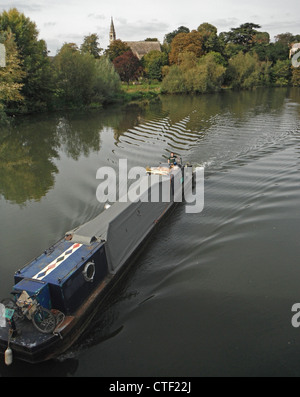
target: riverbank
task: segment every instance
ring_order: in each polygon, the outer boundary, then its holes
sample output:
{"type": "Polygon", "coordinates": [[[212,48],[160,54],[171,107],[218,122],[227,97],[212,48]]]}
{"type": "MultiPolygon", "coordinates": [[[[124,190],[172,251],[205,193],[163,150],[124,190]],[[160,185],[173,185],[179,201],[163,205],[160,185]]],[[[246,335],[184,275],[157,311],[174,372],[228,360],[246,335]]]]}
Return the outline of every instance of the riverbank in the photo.
{"type": "Polygon", "coordinates": [[[151,101],[157,98],[161,92],[161,82],[145,82],[143,83],[138,83],[122,84],[122,92],[121,96],[125,104],[136,103],[143,104],[147,104],[151,101]]]}

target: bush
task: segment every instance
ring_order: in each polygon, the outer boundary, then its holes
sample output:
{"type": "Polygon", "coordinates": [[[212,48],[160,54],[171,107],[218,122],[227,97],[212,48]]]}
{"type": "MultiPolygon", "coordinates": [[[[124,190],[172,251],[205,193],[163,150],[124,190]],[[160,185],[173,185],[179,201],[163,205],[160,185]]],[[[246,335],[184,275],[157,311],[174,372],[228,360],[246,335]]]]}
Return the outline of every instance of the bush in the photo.
{"type": "Polygon", "coordinates": [[[277,86],[286,86],[290,84],[291,78],[292,77],[291,64],[290,60],[278,60],[274,66],[273,65],[272,71],[273,83],[277,86]]]}
{"type": "Polygon", "coordinates": [[[180,93],[202,93],[220,91],[224,79],[226,68],[216,61],[215,53],[211,53],[199,59],[196,58],[195,54],[189,53],[185,53],[180,55],[180,66],[176,65],[170,67],[169,72],[164,79],[162,85],[162,92],[165,93],[175,94],[180,93]]]}
{"type": "Polygon", "coordinates": [[[56,107],[63,106],[69,107],[88,106],[96,103],[101,104],[105,102],[111,102],[116,95],[120,92],[121,86],[120,78],[110,60],[104,56],[99,59],[95,59],[91,54],[80,52],[76,46],[72,44],[65,44],[55,58],[54,63],[56,74],[56,88],[55,92],[56,98],[56,107]]]}
{"type": "Polygon", "coordinates": [[[170,67],[169,71],[167,75],[164,79],[162,83],[162,93],[168,93],[172,94],[187,93],[188,91],[185,80],[184,73],[179,66],[175,65],[171,67],[170,67]]]}
{"type": "Polygon", "coordinates": [[[113,101],[116,96],[121,92],[121,81],[119,75],[116,71],[112,63],[108,57],[102,56],[100,59],[96,60],[95,76],[94,91],[94,96],[101,98],[105,102],[109,102],[113,101]]]}
{"type": "Polygon", "coordinates": [[[227,71],[227,79],[231,86],[238,89],[240,88],[245,89],[253,88],[255,86],[259,85],[260,81],[260,75],[261,69],[257,54],[252,55],[249,53],[244,54],[243,52],[239,52],[239,53],[229,60],[229,65],[227,71]]]}
{"type": "Polygon", "coordinates": [[[296,68],[292,68],[292,82],[293,86],[295,86],[300,87],[300,67],[296,68]]]}

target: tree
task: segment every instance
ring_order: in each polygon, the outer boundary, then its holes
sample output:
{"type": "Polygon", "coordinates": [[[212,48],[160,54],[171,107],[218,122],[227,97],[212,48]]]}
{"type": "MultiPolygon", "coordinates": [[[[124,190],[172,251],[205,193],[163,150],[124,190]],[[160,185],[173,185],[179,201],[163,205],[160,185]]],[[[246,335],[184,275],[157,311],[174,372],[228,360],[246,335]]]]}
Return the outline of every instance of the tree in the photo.
{"type": "Polygon", "coordinates": [[[276,43],[280,43],[287,47],[295,41],[295,38],[293,34],[288,32],[280,34],[279,34],[275,36],[275,41],[276,43]]]}
{"type": "Polygon", "coordinates": [[[275,63],[279,60],[287,60],[289,57],[289,47],[280,41],[278,41],[274,43],[270,43],[266,48],[266,58],[272,62],[275,63]]]}
{"type": "Polygon", "coordinates": [[[162,80],[162,67],[168,64],[168,57],[166,53],[163,53],[159,51],[150,51],[149,53],[144,56],[142,60],[143,66],[145,70],[146,76],[150,79],[162,80]]]}
{"type": "Polygon", "coordinates": [[[54,64],[56,71],[56,77],[57,81],[56,86],[56,97],[61,104],[65,106],[76,106],[87,105],[91,103],[93,97],[94,91],[95,65],[95,60],[93,56],[88,53],[81,53],[74,43],[65,43],[56,56],[54,60],[54,64]]]}
{"type": "Polygon", "coordinates": [[[136,80],[138,79],[142,72],[142,68],[139,59],[133,54],[131,50],[126,52],[114,59],[113,63],[115,68],[119,75],[122,81],[129,83],[129,81],[136,80]]]}
{"type": "Polygon", "coordinates": [[[89,35],[84,37],[84,39],[83,43],[80,48],[80,49],[82,52],[91,54],[94,58],[98,59],[100,58],[100,54],[102,50],[102,48],[100,48],[99,42],[99,38],[97,34],[91,34],[89,35]]]}
{"type": "Polygon", "coordinates": [[[169,72],[164,79],[162,85],[162,92],[174,94],[183,93],[197,93],[202,94],[202,93],[219,91],[222,85],[224,79],[226,68],[219,62],[224,62],[220,54],[212,52],[200,58],[200,59],[196,57],[195,53],[191,52],[180,53],[181,60],[180,65],[174,65],[170,67],[169,72]]]}
{"type": "Polygon", "coordinates": [[[270,42],[270,36],[268,32],[255,32],[253,36],[253,41],[254,45],[261,44],[268,45],[270,42]]]}
{"type": "Polygon", "coordinates": [[[8,11],[3,11],[0,15],[0,31],[11,31],[14,36],[16,45],[20,59],[22,62],[22,68],[24,72],[22,92],[27,108],[31,110],[45,107],[50,101],[52,90],[51,68],[46,44],[44,40],[38,40],[38,31],[34,22],[27,18],[15,8],[8,11]]]}
{"type": "Polygon", "coordinates": [[[23,102],[24,98],[21,92],[23,85],[22,81],[25,76],[19,56],[15,42],[14,37],[11,31],[3,33],[3,39],[6,50],[6,66],[0,69],[0,120],[1,118],[1,113],[4,118],[4,112],[12,105],[23,102]]]}
{"type": "Polygon", "coordinates": [[[188,92],[187,90],[186,83],[183,70],[178,65],[174,65],[169,68],[169,69],[168,73],[164,79],[163,80],[161,89],[162,93],[175,94],[183,94],[188,92]]]}
{"type": "Polygon", "coordinates": [[[221,51],[222,49],[222,44],[217,34],[217,29],[214,25],[207,23],[202,23],[197,29],[199,33],[203,36],[203,47],[206,53],[210,52],[211,51],[221,51]]]}
{"type": "Polygon", "coordinates": [[[296,68],[292,67],[292,79],[291,81],[294,87],[295,86],[300,87],[300,67],[296,68]]]}
{"type": "Polygon", "coordinates": [[[257,55],[252,55],[249,53],[243,54],[245,53],[241,52],[229,60],[229,65],[227,71],[227,82],[231,84],[232,88],[241,89],[239,88],[247,89],[251,88],[259,84],[260,80],[260,73],[261,71],[259,61],[257,55]]]}
{"type": "Polygon", "coordinates": [[[291,63],[289,59],[285,60],[278,60],[272,69],[273,83],[277,86],[285,86],[289,85],[292,76],[291,63]]]}
{"type": "Polygon", "coordinates": [[[97,102],[109,102],[113,101],[115,97],[121,90],[121,82],[119,74],[116,71],[112,62],[106,56],[102,56],[101,58],[96,60],[95,74],[94,89],[94,100],[97,102]]]}
{"type": "Polygon", "coordinates": [[[55,93],[56,99],[56,107],[66,106],[67,107],[89,106],[91,104],[100,104],[108,102],[112,102],[121,89],[121,83],[120,78],[112,63],[107,57],[103,56],[96,60],[90,53],[80,51],[75,43],[65,43],[56,56],[54,60],[54,64],[56,75],[56,89],[55,93]]]}
{"type": "Polygon", "coordinates": [[[185,52],[192,52],[198,57],[202,56],[205,52],[204,47],[204,41],[203,37],[201,33],[195,30],[191,31],[193,32],[187,33],[180,33],[173,39],[171,47],[171,51],[169,57],[170,64],[177,64],[179,61],[179,54],[185,52]]]}
{"type": "Polygon", "coordinates": [[[257,24],[251,23],[246,23],[241,25],[237,28],[232,28],[228,33],[224,32],[223,35],[224,38],[226,43],[232,43],[238,45],[243,46],[243,51],[246,52],[250,50],[250,49],[254,44],[255,43],[254,38],[257,34],[258,33],[256,29],[262,28],[261,27],[261,26],[257,24]]]}
{"type": "Polygon", "coordinates": [[[105,52],[105,54],[112,62],[118,57],[131,50],[129,46],[124,42],[120,40],[116,40],[110,44],[105,52]]]}
{"type": "Polygon", "coordinates": [[[180,27],[172,32],[169,33],[165,35],[164,39],[164,43],[168,45],[171,45],[172,42],[175,37],[180,33],[190,33],[190,29],[184,26],[180,26],[180,27]]]}

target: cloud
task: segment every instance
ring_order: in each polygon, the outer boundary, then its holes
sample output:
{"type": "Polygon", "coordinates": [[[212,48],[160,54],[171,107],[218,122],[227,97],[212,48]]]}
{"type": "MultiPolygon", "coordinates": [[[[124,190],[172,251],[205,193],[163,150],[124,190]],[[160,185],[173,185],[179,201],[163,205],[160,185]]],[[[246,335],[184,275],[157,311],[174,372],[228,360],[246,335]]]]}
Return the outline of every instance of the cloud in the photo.
{"type": "Polygon", "coordinates": [[[90,13],[88,16],[88,18],[91,18],[101,20],[105,20],[106,18],[106,16],[102,14],[96,14],[90,13]]]}
{"type": "Polygon", "coordinates": [[[48,27],[53,27],[57,25],[57,23],[55,22],[45,22],[43,26],[47,28],[48,27]]]}
{"type": "Polygon", "coordinates": [[[15,1],[14,0],[13,5],[11,1],[7,1],[1,4],[0,7],[1,10],[8,10],[12,8],[16,8],[20,11],[25,13],[26,12],[38,12],[42,10],[42,5],[38,3],[31,2],[31,4],[28,4],[28,1],[24,1],[20,0],[19,1],[15,1]]]}
{"type": "Polygon", "coordinates": [[[146,22],[141,20],[133,21],[128,22],[125,18],[116,18],[115,22],[115,26],[117,37],[124,41],[139,40],[144,40],[150,36],[152,37],[162,38],[167,32],[168,34],[169,25],[165,22],[154,19],[146,22]]]}
{"type": "Polygon", "coordinates": [[[219,29],[217,30],[230,30],[231,28],[239,26],[241,23],[239,19],[238,18],[230,17],[228,18],[221,18],[213,20],[211,23],[219,29]]]}

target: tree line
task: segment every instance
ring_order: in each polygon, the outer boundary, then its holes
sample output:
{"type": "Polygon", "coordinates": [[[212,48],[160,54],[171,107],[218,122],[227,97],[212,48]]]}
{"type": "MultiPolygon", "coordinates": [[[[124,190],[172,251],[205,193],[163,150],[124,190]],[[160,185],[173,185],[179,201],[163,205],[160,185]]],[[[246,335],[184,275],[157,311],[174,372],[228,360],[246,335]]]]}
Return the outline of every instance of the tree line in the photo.
{"type": "Polygon", "coordinates": [[[65,43],[53,58],[49,56],[45,41],[38,38],[38,30],[34,22],[14,8],[0,13],[0,43],[4,44],[6,49],[6,67],[0,69],[0,119],[5,120],[7,114],[29,113],[47,110],[67,109],[88,106],[93,106],[97,107],[115,100],[121,93],[121,80],[112,63],[107,56],[100,56],[101,50],[98,40],[98,36],[94,34],[85,37],[80,47],[73,43],[65,43]]]}
{"type": "Polygon", "coordinates": [[[165,36],[161,51],[152,51],[143,57],[140,63],[133,55],[126,43],[118,40],[111,44],[106,52],[122,79],[127,82],[142,77],[152,80],[162,81],[162,93],[202,93],[220,90],[222,87],[238,89],[247,89],[257,86],[300,86],[300,68],[294,68],[289,57],[291,45],[300,41],[300,36],[287,33],[280,34],[275,37],[275,42],[271,42],[269,33],[258,31],[262,26],[252,23],[245,23],[236,28],[232,28],[229,32],[222,32],[218,34],[216,27],[208,23],[203,23],[196,29],[191,31],[186,27],[182,26],[165,36]]]}
{"type": "MultiPolygon", "coordinates": [[[[275,37],[275,42],[271,42],[269,33],[260,31],[261,27],[253,23],[245,23],[227,32],[218,33],[216,27],[208,23],[203,23],[196,29],[191,31],[186,27],[182,26],[166,35],[160,51],[151,51],[140,60],[134,55],[126,43],[120,40],[114,41],[105,51],[101,48],[97,34],[91,34],[83,38],[83,43],[79,47],[73,43],[65,43],[54,57],[49,57],[45,40],[39,39],[36,24],[15,8],[0,13],[0,43],[4,43],[6,50],[6,68],[0,68],[0,118],[4,119],[7,113],[24,113],[56,109],[98,106],[122,99],[121,83],[144,79],[148,81],[156,80],[161,82],[161,93],[202,93],[218,91],[223,88],[248,89],[257,86],[300,86],[300,68],[293,68],[289,55],[291,43],[300,42],[300,36],[289,33],[280,34],[275,37]]],[[[150,38],[145,40],[153,41],[158,39],[150,38]]]]}
{"type": "Polygon", "coordinates": [[[291,45],[300,41],[300,35],[294,35],[290,33],[285,33],[277,35],[274,43],[270,41],[270,36],[268,32],[262,32],[258,30],[262,26],[252,23],[246,23],[232,29],[228,32],[217,33],[217,28],[209,23],[203,23],[197,29],[190,32],[186,27],[182,27],[170,34],[166,35],[164,44],[167,48],[169,56],[169,65],[163,69],[164,78],[162,85],[162,91],[170,93],[194,92],[199,93],[217,91],[224,87],[236,89],[247,89],[259,86],[300,86],[300,68],[293,68],[289,58],[291,45]]]}

